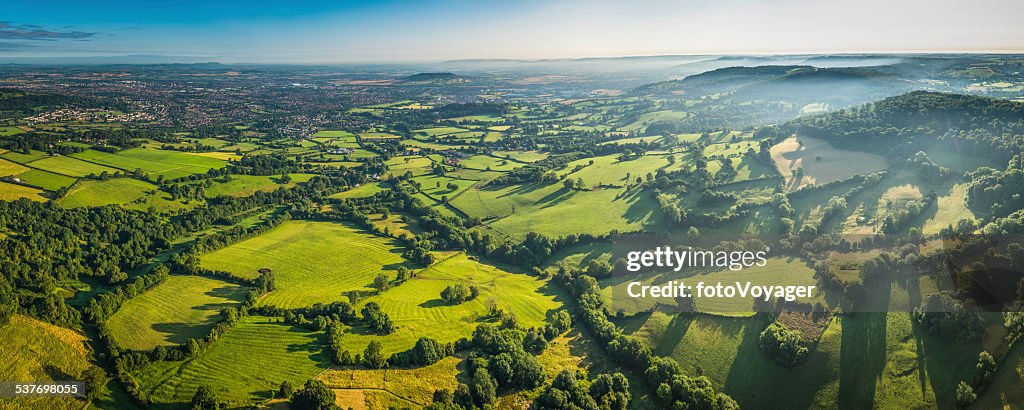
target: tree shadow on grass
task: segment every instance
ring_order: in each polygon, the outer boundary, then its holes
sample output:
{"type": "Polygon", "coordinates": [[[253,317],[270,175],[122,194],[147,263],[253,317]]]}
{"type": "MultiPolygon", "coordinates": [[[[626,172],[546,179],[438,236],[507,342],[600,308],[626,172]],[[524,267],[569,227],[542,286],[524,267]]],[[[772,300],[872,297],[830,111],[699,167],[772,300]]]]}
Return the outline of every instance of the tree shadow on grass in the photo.
{"type": "Polygon", "coordinates": [[[767,405],[774,408],[814,408],[814,399],[818,392],[831,381],[829,374],[831,365],[828,353],[817,350],[812,351],[807,361],[796,368],[788,369],[779,365],[759,348],[760,333],[768,323],[756,318],[736,318],[731,321],[729,328],[741,327],[737,330],[742,333],[742,338],[725,383],[725,391],[736,399],[741,406],[758,408],[767,405]]]}

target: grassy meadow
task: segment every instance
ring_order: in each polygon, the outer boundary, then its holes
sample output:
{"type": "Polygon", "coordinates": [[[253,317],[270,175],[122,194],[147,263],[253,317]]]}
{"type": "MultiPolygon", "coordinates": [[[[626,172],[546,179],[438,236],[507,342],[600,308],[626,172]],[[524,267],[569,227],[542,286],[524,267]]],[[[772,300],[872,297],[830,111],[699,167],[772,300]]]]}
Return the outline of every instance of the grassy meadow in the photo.
{"type": "Polygon", "coordinates": [[[107,326],[116,341],[121,347],[136,350],[149,350],[157,346],[170,346],[184,343],[191,339],[200,339],[206,336],[214,324],[221,319],[220,309],[237,306],[244,300],[245,290],[239,286],[218,280],[196,276],[182,276],[172,275],[152,289],[128,301],[112,316],[107,320],[107,326]]]}
{"type": "Polygon", "coordinates": [[[288,221],[266,233],[201,256],[202,266],[210,269],[226,271],[241,277],[255,277],[260,268],[270,268],[275,275],[277,289],[261,299],[258,303],[288,308],[304,307],[317,303],[328,303],[345,299],[344,292],[354,290],[368,291],[376,274],[383,272],[395,276],[394,272],[403,262],[401,255],[402,249],[391,239],[378,237],[342,223],[298,221],[288,221]]]}

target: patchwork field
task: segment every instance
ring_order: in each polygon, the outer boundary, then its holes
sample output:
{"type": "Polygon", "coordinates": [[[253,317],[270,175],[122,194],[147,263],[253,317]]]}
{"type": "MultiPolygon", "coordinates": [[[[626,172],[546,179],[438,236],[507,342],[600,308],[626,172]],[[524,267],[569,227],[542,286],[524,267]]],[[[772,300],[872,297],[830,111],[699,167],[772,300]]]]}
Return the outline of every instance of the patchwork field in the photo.
{"type": "Polygon", "coordinates": [[[299,221],[288,221],[266,233],[204,255],[201,259],[203,267],[230,272],[241,277],[256,277],[259,269],[270,268],[275,276],[277,289],[261,299],[258,303],[288,308],[304,307],[317,303],[328,303],[345,299],[343,292],[353,290],[368,290],[375,276],[382,272],[395,276],[394,270],[404,262],[401,256],[402,249],[393,240],[372,235],[340,223],[299,221]]]}
{"type": "Polygon", "coordinates": [[[478,262],[463,254],[440,254],[441,261],[424,270],[418,271],[416,277],[379,295],[360,301],[361,305],[375,300],[390,317],[396,327],[396,332],[385,336],[375,335],[360,327],[348,329],[343,339],[342,345],[354,354],[362,352],[370,341],[379,340],[386,355],[411,348],[419,337],[427,336],[444,343],[453,342],[462,337],[468,337],[479,324],[495,320],[488,317],[487,301],[493,299],[499,308],[515,314],[520,324],[525,327],[541,326],[550,311],[561,308],[562,296],[553,286],[545,281],[520,273],[511,273],[500,268],[478,262]],[[455,283],[477,286],[481,292],[477,298],[458,305],[447,305],[440,299],[440,292],[446,287],[455,283]]]}
{"type": "Polygon", "coordinates": [[[790,137],[771,148],[771,155],[776,164],[779,171],[786,179],[787,188],[791,190],[810,184],[821,184],[836,180],[843,179],[858,174],[865,174],[887,168],[886,161],[882,156],[864,152],[839,149],[834,147],[826,141],[807,137],[790,137]],[[798,181],[795,177],[794,173],[801,168],[803,175],[798,181]]]}
{"type": "Polygon", "coordinates": [[[184,343],[191,339],[200,339],[206,336],[213,325],[220,320],[220,310],[226,307],[237,306],[244,300],[245,290],[239,286],[221,281],[197,276],[181,276],[173,275],[152,289],[126,302],[107,322],[108,327],[118,344],[124,348],[139,350],[149,350],[157,346],[169,346],[184,343]]]}
{"type": "Polygon", "coordinates": [[[161,362],[153,364],[137,375],[138,380],[151,399],[156,403],[189,402],[198,387],[204,385],[212,387],[221,399],[233,403],[233,407],[251,405],[270,399],[283,380],[297,386],[329,367],[329,359],[323,355],[323,334],[311,332],[285,324],[279,323],[277,318],[251,316],[243,319],[196,359],[179,362],[161,362]]]}
{"type": "Polygon", "coordinates": [[[160,176],[167,178],[177,178],[197,174],[205,173],[212,169],[218,169],[224,167],[228,162],[219,159],[168,150],[136,149],[131,149],[113,153],[109,153],[92,150],[83,151],[72,155],[73,157],[99,164],[128,171],[139,169],[148,174],[153,178],[160,176]]]}

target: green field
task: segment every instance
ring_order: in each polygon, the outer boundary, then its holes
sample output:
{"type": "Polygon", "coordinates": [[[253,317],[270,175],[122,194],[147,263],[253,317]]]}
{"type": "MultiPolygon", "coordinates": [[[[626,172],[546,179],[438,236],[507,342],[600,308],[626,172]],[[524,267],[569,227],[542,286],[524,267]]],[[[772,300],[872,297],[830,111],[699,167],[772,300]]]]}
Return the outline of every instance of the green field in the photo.
{"type": "Polygon", "coordinates": [[[535,162],[547,158],[549,154],[536,151],[496,151],[491,154],[501,158],[511,158],[511,159],[523,162],[535,162]]]}
{"type": "Polygon", "coordinates": [[[99,206],[117,204],[128,208],[144,210],[152,206],[159,210],[173,210],[186,208],[190,205],[170,200],[170,195],[160,191],[155,185],[132,178],[113,178],[104,181],[96,180],[86,180],[82,181],[69,191],[67,195],[56,202],[62,206],[69,208],[99,206]]]}
{"type": "Polygon", "coordinates": [[[627,131],[643,131],[650,125],[659,122],[677,122],[687,118],[689,114],[681,111],[663,110],[643,114],[635,121],[620,128],[620,130],[627,131]]]}
{"type": "Polygon", "coordinates": [[[53,191],[62,188],[67,187],[75,183],[76,179],[74,178],[45,171],[32,169],[23,173],[18,176],[23,182],[49,190],[53,191]]]}
{"type": "Polygon", "coordinates": [[[74,154],[71,156],[88,161],[124,170],[131,172],[139,168],[153,178],[160,176],[167,178],[177,178],[197,174],[202,174],[211,169],[218,169],[224,167],[227,163],[226,161],[205,156],[168,150],[136,149],[131,149],[112,153],[89,150],[74,154]]]}
{"type": "Polygon", "coordinates": [[[398,176],[410,172],[414,176],[418,176],[430,173],[433,161],[427,157],[413,156],[405,156],[403,157],[395,157],[390,159],[385,162],[388,166],[389,170],[389,175],[398,176]]]}
{"type": "Polygon", "coordinates": [[[373,195],[386,189],[386,186],[382,183],[366,183],[354,188],[331,195],[330,198],[347,199],[368,197],[373,195]]]}
{"type": "Polygon", "coordinates": [[[635,183],[636,178],[645,177],[647,173],[655,174],[659,169],[668,172],[681,169],[687,162],[683,154],[673,154],[674,162],[669,161],[669,155],[646,155],[629,161],[620,161],[613,155],[577,160],[568,164],[565,169],[559,172],[560,175],[583,180],[586,186],[607,185],[623,186],[629,183],[635,183]],[[578,166],[584,167],[580,170],[572,172],[578,166]]]}
{"type": "Polygon", "coordinates": [[[32,167],[55,173],[73,177],[82,177],[90,174],[99,175],[104,172],[111,174],[119,171],[116,169],[80,160],[65,156],[53,156],[31,162],[27,164],[32,167]]]}
{"type": "Polygon", "coordinates": [[[486,228],[499,234],[521,238],[531,231],[553,236],[565,235],[571,233],[586,233],[601,234],[617,229],[624,232],[640,230],[649,225],[656,225],[662,218],[656,202],[649,194],[638,189],[627,191],[619,189],[599,189],[587,191],[566,190],[560,182],[547,185],[537,184],[473,188],[454,199],[451,204],[471,216],[497,219],[488,223],[486,228]]]}
{"type": "MultiPolygon", "coordinates": [[[[542,325],[549,311],[560,308],[561,294],[546,282],[521,273],[510,273],[500,268],[480,263],[463,254],[455,255],[417,273],[416,278],[380,294],[363,300],[360,305],[375,300],[390,317],[397,329],[391,335],[379,336],[360,328],[350,328],[343,338],[343,346],[354,354],[362,352],[371,340],[379,340],[383,345],[385,354],[405,350],[413,346],[418,337],[427,336],[444,343],[453,342],[462,337],[469,337],[478,324],[488,322],[486,300],[493,298],[499,307],[516,315],[521,326],[530,327],[542,325]],[[440,298],[440,292],[447,286],[459,282],[479,287],[481,293],[476,299],[457,305],[447,305],[440,298]]],[[[451,255],[441,254],[439,258],[446,258],[451,255]]]]}
{"type": "Polygon", "coordinates": [[[197,358],[181,362],[161,362],[151,365],[136,375],[143,389],[155,403],[189,402],[199,386],[205,385],[214,388],[220,399],[233,403],[233,407],[255,404],[271,398],[272,392],[285,380],[297,386],[329,367],[329,361],[323,354],[323,333],[313,333],[278,322],[278,318],[248,317],[243,319],[197,358]]]}
{"type": "Polygon", "coordinates": [[[317,303],[327,303],[347,299],[341,293],[351,290],[368,290],[375,276],[383,270],[394,277],[394,271],[403,261],[400,255],[402,251],[393,240],[372,235],[340,223],[297,221],[289,221],[266,233],[234,244],[202,256],[202,266],[210,269],[226,271],[242,277],[255,277],[259,268],[272,268],[278,288],[257,302],[287,308],[305,307],[317,303]]]}
{"type": "Polygon", "coordinates": [[[207,197],[211,198],[223,195],[232,196],[249,196],[256,192],[267,192],[276,190],[280,188],[290,188],[295,186],[299,183],[306,182],[316,175],[314,174],[288,174],[291,178],[291,182],[287,183],[281,183],[280,176],[233,175],[230,182],[217,182],[211,187],[205,189],[207,197]]]}
{"type": "Polygon", "coordinates": [[[485,155],[475,155],[459,161],[460,165],[467,168],[479,170],[508,171],[524,165],[518,162],[517,162],[485,155]]]}
{"type": "Polygon", "coordinates": [[[0,127],[0,136],[11,136],[21,134],[26,132],[17,127],[11,126],[0,127]]]}
{"type": "Polygon", "coordinates": [[[240,286],[209,278],[194,276],[171,276],[154,288],[128,301],[107,322],[108,328],[116,341],[121,347],[136,350],[149,350],[157,346],[170,346],[184,343],[191,339],[200,339],[206,336],[213,325],[220,320],[220,310],[226,307],[237,306],[244,299],[245,291],[240,286]]]}
{"type": "Polygon", "coordinates": [[[452,178],[445,176],[434,175],[430,174],[413,178],[413,180],[420,184],[423,192],[439,200],[443,196],[451,198],[476,183],[476,181],[452,178]],[[453,183],[459,187],[454,190],[449,190],[447,186],[449,183],[453,183]]]}
{"type": "Polygon", "coordinates": [[[49,156],[45,152],[32,150],[27,153],[25,153],[18,151],[10,151],[0,154],[0,157],[11,161],[23,164],[48,157],[49,156]]]}

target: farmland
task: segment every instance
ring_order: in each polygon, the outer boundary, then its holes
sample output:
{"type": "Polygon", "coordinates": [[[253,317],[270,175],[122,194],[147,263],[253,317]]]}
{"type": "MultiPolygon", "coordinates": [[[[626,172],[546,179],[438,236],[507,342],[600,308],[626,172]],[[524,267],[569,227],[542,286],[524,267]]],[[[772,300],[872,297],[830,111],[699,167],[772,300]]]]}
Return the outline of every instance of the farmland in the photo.
{"type": "Polygon", "coordinates": [[[257,403],[271,398],[270,392],[278,387],[283,380],[297,385],[315,376],[328,366],[328,361],[322,356],[322,334],[313,333],[287,325],[266,317],[253,317],[245,319],[196,359],[182,362],[168,362],[158,363],[138,375],[142,386],[157,403],[179,402],[188,401],[200,385],[216,386],[216,391],[221,398],[240,405],[257,403]]]}
{"type": "Polygon", "coordinates": [[[354,290],[367,290],[375,276],[382,272],[393,272],[403,262],[400,256],[401,250],[391,240],[374,236],[343,224],[322,222],[289,221],[265,234],[202,256],[203,267],[230,272],[241,277],[255,277],[259,269],[267,268],[273,271],[277,279],[278,289],[261,299],[259,303],[287,307],[302,307],[317,303],[328,303],[344,299],[343,292],[354,290]]]}
{"type": "Polygon", "coordinates": [[[453,342],[462,337],[469,337],[478,324],[489,322],[487,304],[488,299],[494,299],[498,307],[514,314],[520,322],[527,326],[541,325],[549,311],[559,308],[560,294],[543,281],[518,273],[507,272],[500,268],[479,263],[462,254],[441,256],[442,261],[417,273],[416,277],[408,282],[374,297],[368,298],[362,303],[377,302],[391,318],[398,330],[394,333],[386,336],[375,336],[359,328],[349,329],[343,340],[343,347],[353,352],[361,352],[371,340],[379,340],[383,345],[383,350],[389,354],[410,348],[420,336],[428,336],[444,343],[453,342]],[[480,290],[480,296],[470,301],[454,306],[447,305],[440,299],[440,293],[445,287],[455,283],[477,286],[480,290]]]}
{"type": "Polygon", "coordinates": [[[239,286],[207,278],[191,276],[171,276],[153,289],[125,304],[108,322],[109,328],[117,342],[123,347],[138,350],[149,350],[157,346],[169,346],[181,344],[190,339],[204,337],[215,322],[219,320],[221,308],[237,306],[243,300],[244,292],[239,286]]]}
{"type": "Polygon", "coordinates": [[[765,408],[972,408],[1024,407],[1019,368],[1023,368],[1017,268],[1022,260],[1024,116],[1017,58],[998,54],[902,55],[671,56],[573,60],[559,59],[288,66],[220,63],[49,67],[17,64],[0,65],[0,118],[0,363],[0,380],[75,380],[87,369],[110,380],[94,399],[0,401],[0,408],[187,408],[210,389],[208,408],[290,408],[322,382],[324,400],[357,409],[438,407],[452,409],[613,408],[765,408]],[[670,282],[814,288],[809,296],[786,297],[630,297],[629,284],[662,285],[670,282]],[[717,252],[736,258],[765,249],[767,264],[736,269],[719,263],[635,270],[622,265],[656,246],[717,252]]]}

